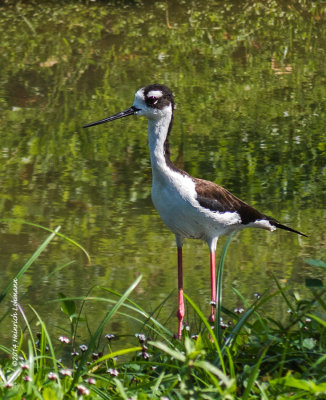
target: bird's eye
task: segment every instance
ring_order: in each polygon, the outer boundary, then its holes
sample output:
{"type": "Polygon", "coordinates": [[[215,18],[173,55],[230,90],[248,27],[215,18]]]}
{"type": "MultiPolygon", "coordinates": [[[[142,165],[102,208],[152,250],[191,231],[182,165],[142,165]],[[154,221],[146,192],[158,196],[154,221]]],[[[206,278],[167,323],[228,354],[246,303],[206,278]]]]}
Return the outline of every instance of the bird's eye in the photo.
{"type": "Polygon", "coordinates": [[[158,101],[158,99],[154,96],[150,96],[149,99],[152,104],[156,104],[158,101]]]}

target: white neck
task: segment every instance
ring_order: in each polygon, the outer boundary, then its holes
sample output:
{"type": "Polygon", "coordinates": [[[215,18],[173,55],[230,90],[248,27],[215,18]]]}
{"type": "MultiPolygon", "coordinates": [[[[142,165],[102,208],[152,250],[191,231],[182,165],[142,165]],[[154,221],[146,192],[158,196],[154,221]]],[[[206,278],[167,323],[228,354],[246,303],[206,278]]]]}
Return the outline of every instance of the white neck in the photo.
{"type": "Polygon", "coordinates": [[[148,119],[148,138],[150,154],[152,170],[153,172],[153,178],[158,177],[161,175],[166,175],[168,172],[168,167],[166,162],[164,145],[168,132],[169,125],[172,117],[172,113],[168,113],[158,119],[148,119]]]}

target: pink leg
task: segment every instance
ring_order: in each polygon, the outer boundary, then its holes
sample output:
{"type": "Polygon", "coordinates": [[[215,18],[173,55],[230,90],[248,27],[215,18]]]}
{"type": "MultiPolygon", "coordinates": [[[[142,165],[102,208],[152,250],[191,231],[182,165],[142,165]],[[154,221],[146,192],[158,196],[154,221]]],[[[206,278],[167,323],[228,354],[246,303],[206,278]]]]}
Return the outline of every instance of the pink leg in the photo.
{"type": "Polygon", "coordinates": [[[216,276],[215,257],[215,252],[211,252],[210,255],[210,265],[211,285],[211,303],[210,301],[211,307],[211,312],[209,318],[210,323],[215,321],[216,300],[216,276]]]}
{"type": "Polygon", "coordinates": [[[184,304],[183,291],[183,275],[182,254],[182,247],[178,247],[178,312],[177,314],[179,322],[178,325],[178,339],[181,340],[182,334],[183,320],[185,312],[184,304]]]}

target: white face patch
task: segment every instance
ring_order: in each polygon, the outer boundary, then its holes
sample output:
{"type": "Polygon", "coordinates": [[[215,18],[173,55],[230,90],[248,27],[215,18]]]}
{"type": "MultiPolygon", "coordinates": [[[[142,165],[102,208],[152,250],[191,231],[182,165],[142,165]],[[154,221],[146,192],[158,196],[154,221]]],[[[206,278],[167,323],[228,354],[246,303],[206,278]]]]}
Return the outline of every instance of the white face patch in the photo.
{"type": "Polygon", "coordinates": [[[142,88],[138,90],[135,95],[135,101],[136,99],[145,101],[144,90],[143,88],[142,88]]]}
{"type": "MultiPolygon", "coordinates": [[[[145,103],[145,99],[143,89],[140,89],[136,92],[134,100],[133,105],[134,106],[139,109],[141,110],[145,108],[146,107],[145,103]]],[[[139,115],[139,112],[136,113],[139,115]]]]}
{"type": "Polygon", "coordinates": [[[160,90],[153,90],[147,93],[147,97],[151,97],[160,98],[164,95],[163,94],[160,90]]]}

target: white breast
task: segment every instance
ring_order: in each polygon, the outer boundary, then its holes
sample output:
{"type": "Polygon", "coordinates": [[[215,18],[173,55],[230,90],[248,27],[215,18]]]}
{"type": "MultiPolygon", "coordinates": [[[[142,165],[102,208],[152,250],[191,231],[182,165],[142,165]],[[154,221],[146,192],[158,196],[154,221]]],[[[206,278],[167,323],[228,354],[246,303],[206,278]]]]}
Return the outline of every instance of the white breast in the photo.
{"type": "Polygon", "coordinates": [[[168,175],[157,177],[154,171],[153,172],[152,200],[163,221],[168,227],[172,231],[177,235],[187,238],[193,238],[202,239],[208,241],[223,234],[230,232],[234,226],[240,224],[241,220],[238,214],[229,212],[224,213],[214,212],[201,206],[196,199],[197,195],[195,189],[195,184],[191,177],[183,175],[178,172],[170,170],[168,175]]]}
{"type": "Polygon", "coordinates": [[[239,229],[241,222],[240,216],[235,212],[224,212],[226,213],[214,212],[201,206],[197,200],[197,196],[194,180],[188,175],[176,170],[167,163],[165,156],[165,151],[164,146],[172,116],[172,109],[171,105],[159,111],[156,117],[149,118],[148,132],[149,146],[153,178],[152,189],[152,199],[154,204],[162,219],[171,231],[175,233],[179,242],[186,238],[196,238],[206,240],[209,244],[213,248],[218,236],[228,233],[235,229],[239,229]]]}

